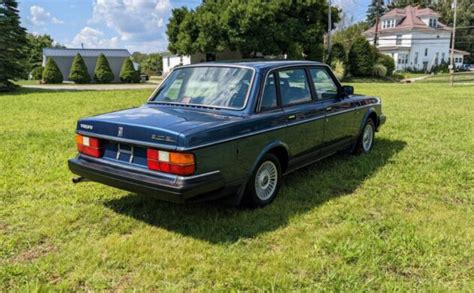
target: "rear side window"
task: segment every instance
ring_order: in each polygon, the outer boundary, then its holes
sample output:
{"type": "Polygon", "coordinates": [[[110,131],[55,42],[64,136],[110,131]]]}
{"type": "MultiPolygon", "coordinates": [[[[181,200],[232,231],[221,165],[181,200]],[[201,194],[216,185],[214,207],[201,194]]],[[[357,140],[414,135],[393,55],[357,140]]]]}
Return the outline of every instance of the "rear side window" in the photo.
{"type": "Polygon", "coordinates": [[[316,91],[318,99],[333,99],[337,97],[338,93],[338,89],[334,81],[327,71],[326,69],[320,68],[311,68],[310,71],[316,91]]]}
{"type": "Polygon", "coordinates": [[[262,111],[274,108],[277,106],[276,84],[275,78],[274,74],[270,74],[266,80],[264,87],[263,94],[261,102],[261,108],[260,106],[261,111],[262,111]]]}
{"type": "Polygon", "coordinates": [[[282,105],[284,106],[308,102],[312,100],[311,93],[308,81],[304,69],[293,69],[289,70],[285,70],[279,71],[280,88],[281,94],[282,105]]]}

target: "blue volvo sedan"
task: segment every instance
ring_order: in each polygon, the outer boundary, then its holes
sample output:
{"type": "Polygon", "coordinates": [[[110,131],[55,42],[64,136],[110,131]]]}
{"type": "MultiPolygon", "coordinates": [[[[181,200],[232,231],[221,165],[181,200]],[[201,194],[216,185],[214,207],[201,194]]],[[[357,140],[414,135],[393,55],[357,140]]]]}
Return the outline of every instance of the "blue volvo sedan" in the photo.
{"type": "Polygon", "coordinates": [[[374,135],[385,121],[380,98],[354,94],[354,87],[341,85],[327,65],[309,61],[255,61],[230,63],[203,63],[175,68],[142,106],[81,119],[77,123],[76,141],[79,154],[68,162],[70,170],[79,176],[72,181],[91,180],[132,192],[152,195],[163,200],[178,202],[193,202],[223,198],[234,204],[244,203],[252,207],[262,207],[273,201],[277,195],[284,175],[339,151],[348,150],[354,153],[368,153],[374,145],[374,135]]]}

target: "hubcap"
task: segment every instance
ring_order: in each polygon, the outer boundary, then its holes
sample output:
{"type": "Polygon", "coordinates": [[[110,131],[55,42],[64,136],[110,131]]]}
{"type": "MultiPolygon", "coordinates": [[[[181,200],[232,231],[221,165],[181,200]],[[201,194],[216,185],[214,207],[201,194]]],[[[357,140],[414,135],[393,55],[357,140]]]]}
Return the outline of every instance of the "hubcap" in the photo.
{"type": "Polygon", "coordinates": [[[256,194],[259,199],[263,201],[268,200],[272,196],[275,191],[277,186],[278,174],[277,167],[273,162],[269,161],[265,161],[261,165],[257,171],[255,179],[255,186],[256,194]]]}
{"type": "Polygon", "coordinates": [[[362,140],[362,145],[365,152],[367,152],[371,149],[373,141],[373,136],[374,132],[373,128],[371,124],[367,124],[364,129],[362,140]]]}

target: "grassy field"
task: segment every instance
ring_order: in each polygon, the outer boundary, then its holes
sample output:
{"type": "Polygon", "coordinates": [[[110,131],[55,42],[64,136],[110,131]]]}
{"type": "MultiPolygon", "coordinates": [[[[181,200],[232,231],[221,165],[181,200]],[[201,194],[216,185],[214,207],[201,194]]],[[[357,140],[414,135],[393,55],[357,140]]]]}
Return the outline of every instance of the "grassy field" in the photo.
{"type": "Polygon", "coordinates": [[[362,156],[340,154],[287,176],[276,202],[263,209],[245,210],[211,204],[177,205],[158,201],[94,183],[72,184],[66,161],[75,155],[74,135],[75,121],[80,117],[139,105],[145,101],[151,90],[133,91],[82,92],[21,90],[12,94],[0,94],[0,187],[0,291],[64,289],[82,290],[103,289],[120,291],[134,288],[147,290],[236,289],[359,291],[474,291],[474,106],[473,87],[461,86],[453,88],[438,84],[372,84],[355,84],[356,92],[382,96],[388,121],[377,136],[373,153],[362,156]]]}

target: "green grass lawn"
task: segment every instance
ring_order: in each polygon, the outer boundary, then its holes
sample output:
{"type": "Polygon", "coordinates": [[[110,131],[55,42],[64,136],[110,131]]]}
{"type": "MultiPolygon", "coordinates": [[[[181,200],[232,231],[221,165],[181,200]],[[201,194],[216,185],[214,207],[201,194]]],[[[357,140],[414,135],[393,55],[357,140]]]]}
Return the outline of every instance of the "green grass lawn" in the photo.
{"type": "Polygon", "coordinates": [[[142,104],[153,90],[88,92],[33,90],[24,89],[12,94],[0,94],[0,291],[64,289],[79,290],[125,290],[134,288],[144,290],[237,289],[357,291],[474,291],[474,110],[473,87],[461,86],[452,88],[442,84],[356,84],[356,92],[382,96],[388,121],[377,136],[373,153],[361,156],[339,154],[287,176],[276,202],[263,209],[247,210],[221,206],[217,204],[177,205],[158,201],[94,183],[72,184],[66,161],[75,155],[74,131],[77,118],[142,104]]]}

